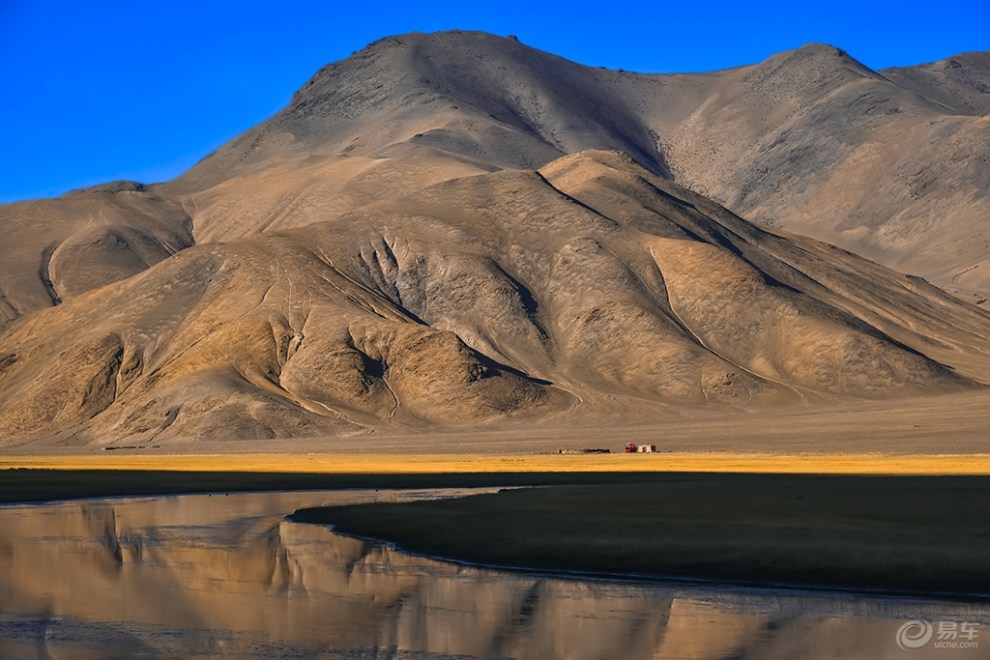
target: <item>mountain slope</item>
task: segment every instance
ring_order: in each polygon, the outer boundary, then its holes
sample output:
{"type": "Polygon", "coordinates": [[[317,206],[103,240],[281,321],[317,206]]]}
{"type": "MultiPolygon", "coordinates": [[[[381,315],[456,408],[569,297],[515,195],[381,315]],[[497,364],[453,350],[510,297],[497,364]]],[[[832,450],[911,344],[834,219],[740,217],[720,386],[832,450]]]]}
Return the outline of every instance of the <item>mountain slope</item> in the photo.
{"type": "MultiPolygon", "coordinates": [[[[454,176],[497,169],[538,167],[562,155],[590,148],[621,150],[655,174],[665,175],[753,220],[831,242],[905,272],[914,273],[973,300],[990,295],[986,217],[990,214],[990,120],[983,116],[990,62],[984,54],[967,54],[940,64],[877,73],[832,46],[816,44],[775,56],[759,64],[709,74],[643,75],[583,67],[507,39],[476,33],[455,32],[388,38],[318,72],[278,115],[234,141],[163,189],[166,193],[206,200],[207,214],[211,192],[228,191],[223,182],[267,177],[273,167],[312,168],[346,157],[425,162],[433,178],[406,170],[391,177],[410,185],[435,182],[449,168],[454,176]]],[[[216,236],[216,226],[231,227],[230,214],[196,223],[203,236],[216,236]]],[[[326,175],[343,187],[351,176],[341,164],[326,175]]],[[[335,210],[363,203],[339,198],[335,210]]],[[[260,222],[242,227],[246,234],[266,227],[260,222]]],[[[277,215],[277,204],[260,205],[277,215]]]]}
{"type": "Polygon", "coordinates": [[[617,415],[656,416],[669,404],[751,407],[846,397],[874,398],[969,389],[977,384],[945,364],[976,377],[987,372],[990,319],[981,311],[841,251],[768,233],[612,152],[586,152],[558,159],[538,171],[505,171],[450,180],[313,225],[222,243],[192,247],[136,275],[12,323],[0,337],[0,427],[7,442],[54,436],[69,444],[129,437],[139,444],[216,437],[265,438],[486,423],[515,418],[607,419],[617,415]],[[859,290],[858,297],[843,295],[842,287],[859,290]]]}
{"type": "Polygon", "coordinates": [[[713,198],[751,219],[828,241],[902,271],[924,276],[951,290],[983,296],[990,290],[989,235],[985,220],[990,212],[990,122],[985,117],[962,115],[859,64],[844,53],[831,47],[815,45],[773,57],[761,64],[719,74],[688,117],[656,116],[669,140],[669,160],[677,181],[713,198]]]}
{"type": "Polygon", "coordinates": [[[978,52],[976,53],[963,53],[941,61],[910,67],[896,67],[882,71],[884,76],[902,88],[909,89],[922,96],[944,106],[954,114],[978,116],[990,114],[990,52],[978,52]]]}
{"type": "Polygon", "coordinates": [[[73,192],[55,199],[24,202],[0,207],[0,222],[5,235],[0,250],[0,325],[25,313],[60,303],[88,290],[129,277],[193,244],[192,221],[180,204],[151,193],[143,186],[128,181],[73,192]]]}

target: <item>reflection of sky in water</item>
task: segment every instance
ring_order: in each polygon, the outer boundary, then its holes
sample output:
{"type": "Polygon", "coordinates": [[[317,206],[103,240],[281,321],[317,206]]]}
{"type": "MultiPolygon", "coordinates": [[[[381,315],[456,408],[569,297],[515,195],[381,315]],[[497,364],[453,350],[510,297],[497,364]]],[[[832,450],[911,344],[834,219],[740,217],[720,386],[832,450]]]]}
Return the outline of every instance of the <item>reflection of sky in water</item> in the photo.
{"type": "Polygon", "coordinates": [[[0,508],[0,657],[209,656],[391,658],[500,657],[541,658],[864,658],[985,658],[979,650],[922,649],[905,652],[896,647],[895,632],[907,620],[978,622],[985,654],[990,647],[990,605],[864,597],[842,594],[751,590],[599,580],[564,579],[475,568],[404,555],[391,549],[332,534],[326,528],[285,522],[281,517],[297,508],[322,504],[432,496],[424,491],[350,491],[330,493],[273,493],[104,500],[0,508]]]}

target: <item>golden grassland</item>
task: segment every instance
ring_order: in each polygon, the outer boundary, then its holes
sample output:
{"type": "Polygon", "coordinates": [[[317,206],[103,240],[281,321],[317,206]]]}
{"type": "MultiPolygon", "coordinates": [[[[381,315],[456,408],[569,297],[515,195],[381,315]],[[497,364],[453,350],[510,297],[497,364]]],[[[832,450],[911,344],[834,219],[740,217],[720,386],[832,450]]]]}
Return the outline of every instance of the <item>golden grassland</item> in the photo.
{"type": "Polygon", "coordinates": [[[208,454],[0,456],[0,469],[157,471],[328,474],[400,474],[539,473],[709,472],[716,473],[912,475],[990,475],[990,454],[898,455],[874,453],[783,454],[721,452],[646,454],[536,454],[532,455],[436,454],[208,454]]]}

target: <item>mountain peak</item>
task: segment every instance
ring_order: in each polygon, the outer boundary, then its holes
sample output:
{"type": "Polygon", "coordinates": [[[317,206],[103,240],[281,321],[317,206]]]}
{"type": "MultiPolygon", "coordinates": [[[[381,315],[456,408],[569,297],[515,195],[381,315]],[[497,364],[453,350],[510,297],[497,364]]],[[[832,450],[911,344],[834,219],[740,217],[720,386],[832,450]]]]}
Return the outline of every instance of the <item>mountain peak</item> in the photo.
{"type": "Polygon", "coordinates": [[[842,49],[825,42],[811,42],[791,51],[823,56],[840,57],[848,57],[848,53],[842,49]]]}
{"type": "Polygon", "coordinates": [[[827,43],[813,42],[793,50],[784,52],[772,57],[768,61],[778,60],[796,68],[805,68],[809,66],[824,68],[840,68],[858,73],[862,75],[877,76],[874,71],[842,49],[827,43]]]}
{"type": "Polygon", "coordinates": [[[440,78],[452,78],[448,70],[462,74],[465,68],[476,68],[481,61],[491,57],[514,59],[553,57],[522,44],[515,37],[503,37],[483,32],[453,30],[432,33],[414,32],[383,38],[371,43],[347,58],[325,65],[297,91],[293,98],[293,104],[330,91],[323,88],[338,83],[340,79],[356,73],[362,76],[376,76],[366,87],[378,90],[404,82],[430,86],[440,78]]]}
{"type": "Polygon", "coordinates": [[[382,157],[409,146],[426,147],[476,162],[484,168],[501,167],[534,169],[566,153],[592,148],[617,149],[628,153],[654,173],[667,173],[656,138],[625,99],[600,83],[598,71],[524,45],[516,39],[481,32],[449,31],[433,33],[410,33],[379,40],[347,58],[323,67],[295,93],[286,109],[231,144],[197,169],[203,183],[212,183],[238,169],[284,154],[336,153],[382,157]]]}

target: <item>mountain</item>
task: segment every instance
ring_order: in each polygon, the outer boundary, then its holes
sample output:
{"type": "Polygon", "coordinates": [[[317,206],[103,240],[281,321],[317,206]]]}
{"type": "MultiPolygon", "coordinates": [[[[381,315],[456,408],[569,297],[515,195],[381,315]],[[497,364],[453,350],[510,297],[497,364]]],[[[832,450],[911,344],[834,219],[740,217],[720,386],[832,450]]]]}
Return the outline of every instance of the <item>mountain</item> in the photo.
{"type": "Polygon", "coordinates": [[[960,90],[953,108],[945,106],[930,85],[908,80],[907,72],[874,72],[833,47],[815,45],[773,57],[758,65],[718,74],[685,118],[668,116],[662,134],[670,135],[670,161],[677,180],[753,220],[831,242],[896,269],[921,276],[969,300],[985,303],[990,287],[990,228],[985,221],[990,215],[990,117],[984,116],[986,96],[981,96],[980,69],[984,80],[990,73],[987,57],[973,58],[973,74],[955,79],[950,87],[960,90]]]}
{"type": "Polygon", "coordinates": [[[912,67],[896,67],[883,71],[884,76],[899,87],[910,90],[923,97],[944,106],[950,113],[956,115],[985,116],[990,114],[990,52],[963,53],[941,61],[912,67]]]}
{"type": "Polygon", "coordinates": [[[194,244],[192,221],[179,203],[148,192],[146,187],[130,182],[118,183],[77,191],[56,199],[25,202],[0,207],[0,217],[5,237],[0,246],[0,325],[25,313],[57,304],[79,293],[127,278],[194,244]]]}
{"type": "Polygon", "coordinates": [[[6,403],[0,422],[4,438],[58,437],[69,443],[127,437],[139,442],[229,435],[252,438],[349,433],[378,428],[421,430],[438,425],[480,424],[507,418],[562,416],[571,419],[657,414],[667,404],[749,407],[840,397],[878,397],[964,390],[986,375],[988,315],[933,288],[821,243],[769,233],[635,164],[625,153],[592,151],[559,158],[538,171],[507,170],[445,181],[307,226],[188,248],[132,277],[85,293],[11,324],[0,340],[0,394],[6,403]]]}
{"type": "MultiPolygon", "coordinates": [[[[443,33],[389,38],[317,73],[279,114],[226,145],[174,181],[148,186],[123,181],[46,200],[0,206],[0,222],[9,237],[0,269],[0,402],[0,429],[6,445],[42,439],[64,445],[175,442],[223,437],[280,438],[502,424],[518,421],[574,424],[661,418],[675,410],[741,410],[964,391],[990,382],[990,314],[929,284],[792,231],[855,239],[864,250],[880,240],[887,261],[922,259],[950,274],[969,265],[962,227],[977,228],[984,199],[965,195],[988,180],[978,137],[987,135],[984,118],[954,115],[922,91],[935,84],[920,74],[903,87],[828,46],[810,46],[749,67],[711,74],[652,76],[587,68],[489,34],[443,33]],[[914,197],[901,195],[897,167],[860,167],[867,147],[934,166],[931,182],[914,197]],[[928,234],[933,254],[912,256],[908,247],[928,234]],[[939,223],[923,224],[917,214],[944,208],[939,223]],[[851,203],[867,176],[879,189],[851,203]],[[848,234],[850,208],[869,226],[848,234]],[[708,198],[714,197],[762,222],[750,221],[708,198]],[[940,256],[947,245],[957,246],[951,263],[940,256]]],[[[952,78],[954,85],[976,84],[976,73],[952,78]]],[[[979,265],[961,286],[980,282],[979,265]]]]}
{"type": "Polygon", "coordinates": [[[758,64],[709,74],[643,75],[580,66],[507,39],[476,33],[442,33],[387,38],[342,62],[325,67],[296,94],[287,109],[228,145],[167,188],[183,194],[210,189],[233,176],[249,175],[273,161],[301,163],[342,154],[379,158],[424,153],[483,170],[539,167],[559,156],[587,149],[615,149],[629,154],[641,165],[709,197],[749,219],[830,242],[904,272],[921,276],[973,302],[990,298],[990,246],[986,218],[990,216],[990,120],[986,115],[990,60],[985,53],[964,55],[932,65],[876,73],[835,47],[819,44],[780,54],[758,64]]]}

